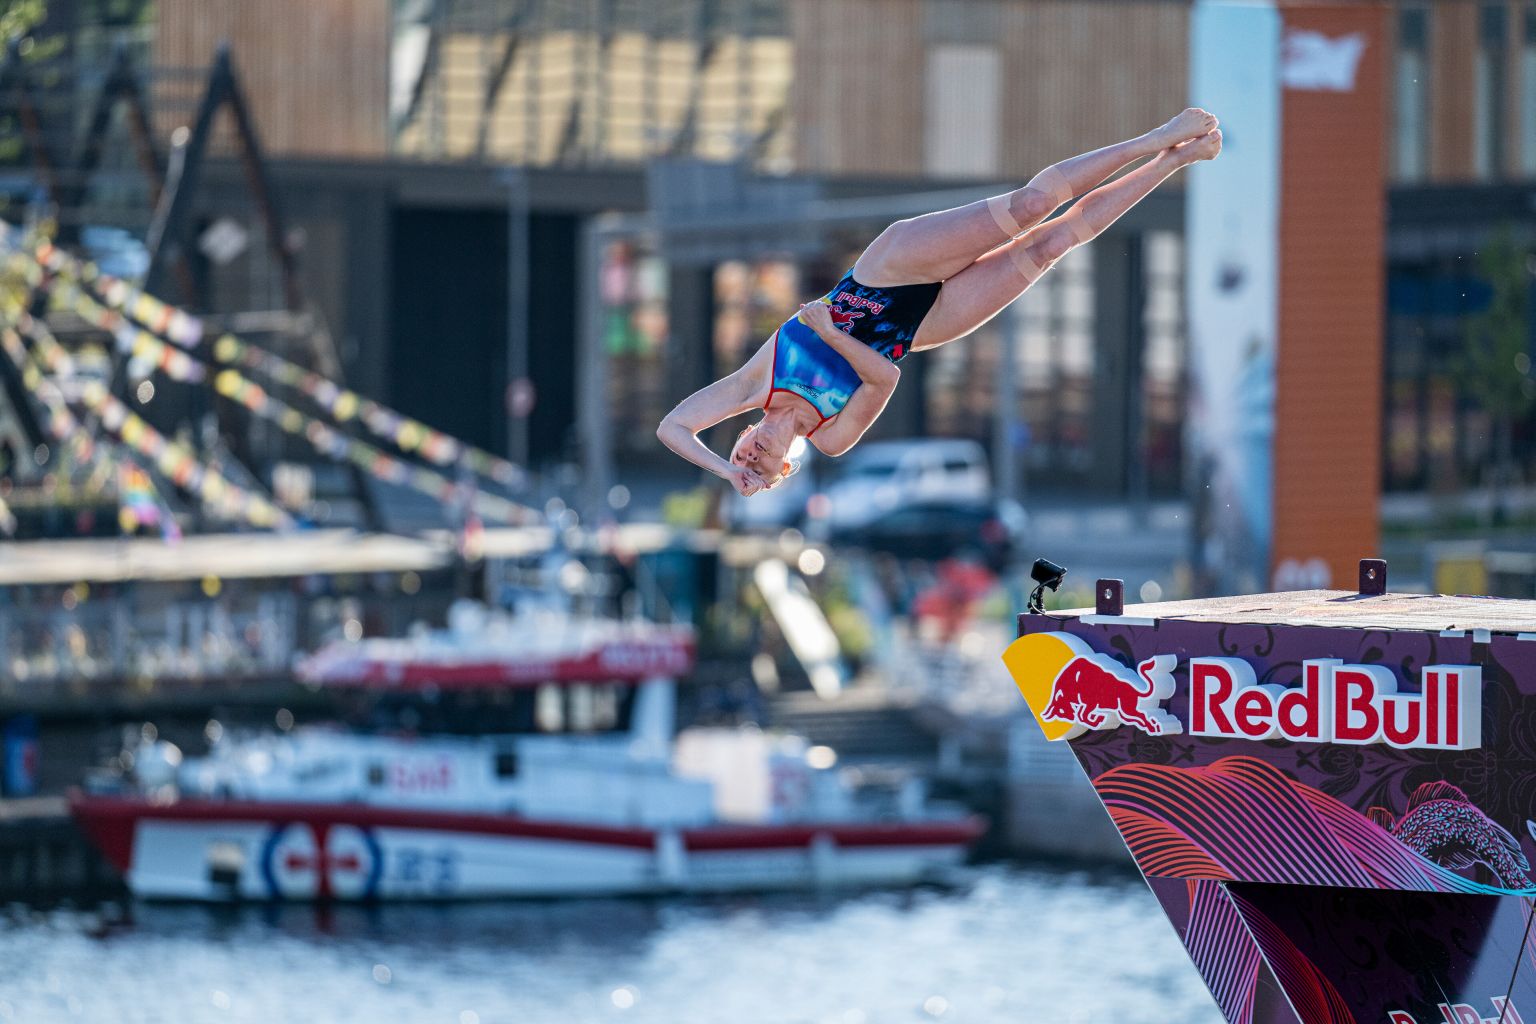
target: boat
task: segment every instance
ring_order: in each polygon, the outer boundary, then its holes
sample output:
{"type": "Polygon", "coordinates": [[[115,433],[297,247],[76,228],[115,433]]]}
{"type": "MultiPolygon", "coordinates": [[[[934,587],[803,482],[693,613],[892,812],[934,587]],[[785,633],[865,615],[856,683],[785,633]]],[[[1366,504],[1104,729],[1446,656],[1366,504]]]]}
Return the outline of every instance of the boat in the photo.
{"type": "Polygon", "coordinates": [[[424,900],[712,892],[909,884],[941,877],[963,860],[985,824],[971,815],[928,805],[919,779],[863,788],[849,783],[828,748],[752,728],[675,729],[676,681],[694,665],[694,638],[687,628],[578,616],[546,609],[511,616],[461,601],[450,612],[449,628],[400,638],[334,642],[299,661],[298,677],[356,705],[350,723],[219,738],[204,757],[186,758],[158,739],[138,747],[128,777],[74,792],[69,805],[81,827],[139,898],[217,902],[252,900],[424,900]]]}

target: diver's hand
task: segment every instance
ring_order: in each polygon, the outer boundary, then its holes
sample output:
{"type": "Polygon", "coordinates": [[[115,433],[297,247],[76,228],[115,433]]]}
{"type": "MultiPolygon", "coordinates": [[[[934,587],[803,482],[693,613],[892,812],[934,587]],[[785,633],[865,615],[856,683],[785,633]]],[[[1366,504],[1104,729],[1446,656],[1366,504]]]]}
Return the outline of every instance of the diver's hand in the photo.
{"type": "Polygon", "coordinates": [[[818,300],[801,306],[798,314],[800,319],[820,335],[825,335],[830,332],[839,330],[830,315],[830,307],[826,302],[818,300]]]}
{"type": "Polygon", "coordinates": [[[736,490],[740,494],[747,497],[766,489],[766,484],[762,477],[754,470],[748,467],[737,466],[733,465],[729,474],[726,478],[736,490]]]}

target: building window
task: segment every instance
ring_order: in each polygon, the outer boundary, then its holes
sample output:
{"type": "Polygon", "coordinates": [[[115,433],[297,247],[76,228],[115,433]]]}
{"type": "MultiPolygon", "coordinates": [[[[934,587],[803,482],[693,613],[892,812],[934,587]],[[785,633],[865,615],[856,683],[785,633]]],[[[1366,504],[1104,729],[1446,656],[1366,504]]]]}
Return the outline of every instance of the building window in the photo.
{"type": "Polygon", "coordinates": [[[1394,101],[1395,131],[1394,157],[1396,177],[1404,181],[1417,181],[1424,177],[1427,162],[1428,74],[1427,46],[1428,40],[1428,9],[1409,7],[1398,12],[1398,41],[1395,66],[1394,101]]]}
{"type": "MultiPolygon", "coordinates": [[[[801,297],[801,277],[796,263],[786,259],[765,258],[754,260],[731,260],[719,264],[714,273],[714,312],[713,338],[715,364],[723,375],[743,365],[798,306],[801,297]]],[[[812,285],[829,283],[817,280],[812,285]]]]}
{"type": "Polygon", "coordinates": [[[1000,53],[991,46],[963,44],[937,44],[929,52],[926,83],[925,168],[934,176],[989,177],[998,175],[999,160],[1001,73],[1000,53]]]}
{"type": "Polygon", "coordinates": [[[654,449],[651,434],[670,407],[665,354],[669,334],[667,265],[653,250],[649,241],[634,240],[612,244],[605,252],[599,283],[602,306],[602,340],[610,361],[607,399],[617,456],[624,458],[654,449]]]}
{"type": "Polygon", "coordinates": [[[1187,354],[1187,335],[1184,318],[1183,238],[1177,231],[1152,231],[1144,236],[1143,274],[1145,293],[1143,320],[1145,343],[1142,358],[1142,460],[1145,484],[1152,493],[1178,493],[1183,484],[1182,464],[1187,354]]]}
{"type": "Polygon", "coordinates": [[[1536,3],[1527,3],[1524,8],[1523,44],[1521,49],[1520,86],[1521,118],[1520,122],[1521,170],[1526,176],[1536,176],[1536,3]]]}
{"type": "Polygon", "coordinates": [[[1506,22],[1506,7],[1502,4],[1483,4],[1480,11],[1479,44],[1475,69],[1474,144],[1474,173],[1480,179],[1497,177],[1502,172],[1505,134],[1504,117],[1506,22]]]}

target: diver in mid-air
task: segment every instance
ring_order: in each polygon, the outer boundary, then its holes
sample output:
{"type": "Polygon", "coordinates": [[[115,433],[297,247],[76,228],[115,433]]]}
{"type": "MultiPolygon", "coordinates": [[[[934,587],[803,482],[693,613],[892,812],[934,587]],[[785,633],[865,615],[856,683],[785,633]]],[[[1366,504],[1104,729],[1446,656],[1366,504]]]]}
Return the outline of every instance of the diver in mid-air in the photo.
{"type": "Polygon", "coordinates": [[[897,364],[907,353],[937,347],[971,333],[1012,302],[1071,249],[1094,238],[1181,167],[1218,156],[1223,141],[1215,115],[1192,107],[1147,134],[1054,164],[1017,190],[982,201],[893,223],[874,240],[836,287],[783,324],[739,370],[684,399],[660,424],[657,436],[675,453],[731,483],[744,496],[777,485],[797,467],[786,456],[799,436],[833,457],[850,450],[882,412],[900,376],[897,364]],[[699,431],[758,407],[765,415],[740,433],[727,460],[698,440],[699,431]],[[1143,157],[1153,158],[1111,183],[1099,185],[1122,168],[1143,157]],[[1084,197],[1062,216],[1045,221],[1058,207],[1078,196],[1084,197]]]}

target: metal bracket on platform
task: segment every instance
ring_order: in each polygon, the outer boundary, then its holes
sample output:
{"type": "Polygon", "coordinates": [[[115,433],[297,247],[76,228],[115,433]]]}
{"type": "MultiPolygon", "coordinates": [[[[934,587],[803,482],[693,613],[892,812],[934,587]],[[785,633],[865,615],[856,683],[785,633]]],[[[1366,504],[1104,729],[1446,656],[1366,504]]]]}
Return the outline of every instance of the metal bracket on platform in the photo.
{"type": "Polygon", "coordinates": [[[1120,579],[1098,579],[1095,586],[1096,615],[1119,616],[1123,614],[1124,600],[1124,581],[1120,579]]]}
{"type": "Polygon", "coordinates": [[[1387,562],[1382,559],[1360,559],[1359,566],[1358,593],[1363,596],[1377,596],[1386,594],[1387,580],[1387,562]]]}

